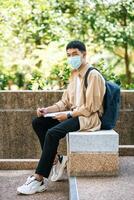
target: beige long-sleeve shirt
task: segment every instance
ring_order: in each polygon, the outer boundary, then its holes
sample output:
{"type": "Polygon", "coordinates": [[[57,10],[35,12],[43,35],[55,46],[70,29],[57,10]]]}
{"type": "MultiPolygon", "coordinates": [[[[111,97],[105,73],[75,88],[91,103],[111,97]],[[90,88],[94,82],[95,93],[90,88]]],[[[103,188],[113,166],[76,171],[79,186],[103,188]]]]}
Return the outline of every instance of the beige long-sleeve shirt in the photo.
{"type": "Polygon", "coordinates": [[[85,74],[87,70],[89,67],[89,65],[86,65],[85,67],[79,70],[78,71],[77,76],[76,74],[72,75],[72,76],[69,83],[67,88],[64,92],[62,96],[61,100],[54,104],[57,108],[57,111],[72,110],[76,110],[80,113],[79,120],[80,126],[80,130],[78,131],[91,131],[100,130],[101,124],[101,122],[99,116],[101,116],[103,112],[103,100],[106,89],[105,85],[105,81],[102,75],[96,70],[95,69],[90,72],[87,79],[88,83],[88,87],[86,89],[84,85],[84,80],[85,74]],[[80,79],[79,92],[78,94],[77,81],[77,77],[78,75],[80,79]],[[79,101],[76,100],[79,98],[79,101]],[[78,101],[79,102],[79,106],[78,103],[78,101]]]}

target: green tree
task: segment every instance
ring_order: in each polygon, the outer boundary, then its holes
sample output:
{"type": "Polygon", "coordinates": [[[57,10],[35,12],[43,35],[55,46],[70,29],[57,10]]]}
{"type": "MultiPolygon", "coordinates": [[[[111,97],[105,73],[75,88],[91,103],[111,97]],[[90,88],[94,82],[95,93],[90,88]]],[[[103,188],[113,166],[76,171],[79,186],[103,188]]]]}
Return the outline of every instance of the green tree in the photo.
{"type": "MultiPolygon", "coordinates": [[[[93,0],[92,3],[93,8],[90,13],[90,27],[92,28],[94,35],[94,40],[97,42],[102,42],[106,48],[113,52],[116,55],[124,59],[126,75],[127,77],[127,84],[131,84],[131,79],[132,77],[130,68],[131,54],[130,52],[133,51],[134,47],[134,1],[132,0],[119,0],[115,2],[117,3],[106,3],[106,1],[97,0],[93,0]]],[[[91,2],[92,1],[89,1],[89,6],[91,2]]]]}
{"type": "Polygon", "coordinates": [[[1,39],[0,48],[0,80],[1,88],[10,88],[12,83],[17,85],[21,89],[43,88],[48,86],[46,80],[53,85],[56,83],[62,88],[67,84],[66,79],[69,74],[68,69],[63,59],[65,55],[59,59],[57,55],[55,56],[51,55],[53,49],[56,48],[57,51],[63,51],[67,42],[73,39],[78,39],[86,42],[87,48],[92,54],[100,51],[102,52],[107,49],[112,58],[109,62],[110,70],[114,72],[115,66],[119,66],[119,71],[123,87],[130,88],[130,84],[132,88],[132,65],[134,62],[133,54],[134,44],[134,25],[133,21],[134,17],[134,2],[131,0],[116,0],[116,3],[105,3],[112,1],[108,0],[59,0],[27,0],[23,1],[17,0],[6,0],[4,1],[0,0],[0,41],[1,39]],[[52,70],[48,67],[49,63],[45,57],[48,56],[47,52],[51,46],[50,59],[54,61],[53,64],[52,70]],[[51,73],[49,77],[47,72],[48,68],[51,73]],[[123,67],[125,62],[126,71],[124,74],[124,68],[123,67]],[[60,76],[55,75],[61,71],[60,76]],[[57,42],[58,46],[52,45],[57,42]],[[111,61],[115,60],[113,65],[111,61]],[[62,78],[65,74],[65,80],[62,78]],[[58,77],[58,81],[56,82],[56,77],[58,77]],[[127,76],[127,85],[125,80],[127,76]],[[30,77],[29,81],[27,77],[30,77]]]}

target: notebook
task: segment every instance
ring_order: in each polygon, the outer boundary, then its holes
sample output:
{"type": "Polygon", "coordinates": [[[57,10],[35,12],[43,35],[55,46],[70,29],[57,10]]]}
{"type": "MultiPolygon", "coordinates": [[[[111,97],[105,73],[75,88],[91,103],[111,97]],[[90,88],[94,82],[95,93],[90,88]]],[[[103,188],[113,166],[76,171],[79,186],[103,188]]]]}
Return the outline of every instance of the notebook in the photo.
{"type": "Polygon", "coordinates": [[[72,111],[60,111],[62,112],[58,112],[48,113],[43,116],[45,117],[54,117],[58,114],[67,114],[71,112],[72,111]]]}

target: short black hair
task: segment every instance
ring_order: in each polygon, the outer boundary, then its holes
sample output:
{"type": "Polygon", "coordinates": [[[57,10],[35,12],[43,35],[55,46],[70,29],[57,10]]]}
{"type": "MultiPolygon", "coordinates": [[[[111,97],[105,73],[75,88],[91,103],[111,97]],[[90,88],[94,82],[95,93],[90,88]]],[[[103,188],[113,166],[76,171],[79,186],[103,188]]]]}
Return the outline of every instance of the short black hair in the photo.
{"type": "Polygon", "coordinates": [[[78,50],[82,52],[85,51],[86,51],[86,47],[84,43],[78,40],[74,40],[70,42],[69,42],[66,47],[66,51],[69,49],[73,48],[77,48],[78,50]]]}

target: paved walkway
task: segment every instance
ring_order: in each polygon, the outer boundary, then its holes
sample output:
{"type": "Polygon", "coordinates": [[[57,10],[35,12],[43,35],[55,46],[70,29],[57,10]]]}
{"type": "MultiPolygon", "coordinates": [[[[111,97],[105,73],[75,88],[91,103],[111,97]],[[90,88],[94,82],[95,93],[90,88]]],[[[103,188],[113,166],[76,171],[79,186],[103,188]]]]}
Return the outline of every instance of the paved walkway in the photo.
{"type": "MultiPolygon", "coordinates": [[[[120,157],[120,172],[118,177],[113,177],[95,178],[89,177],[88,178],[82,177],[77,177],[76,179],[78,190],[79,196],[79,200],[134,200],[134,157],[120,157]]],[[[69,190],[68,182],[66,173],[64,176],[64,180],[57,182],[51,182],[50,181],[48,190],[46,192],[40,193],[33,195],[28,196],[22,195],[17,195],[16,192],[16,187],[24,183],[26,179],[29,175],[33,174],[34,170],[1,170],[0,173],[0,200],[68,200],[69,190]]]]}
{"type": "Polygon", "coordinates": [[[28,176],[34,173],[34,171],[32,170],[1,170],[0,173],[0,200],[68,200],[69,189],[67,176],[65,174],[64,176],[64,180],[56,182],[49,182],[49,186],[48,190],[42,193],[38,193],[34,195],[17,195],[16,193],[16,189],[18,186],[23,184],[28,176]]]}
{"type": "Polygon", "coordinates": [[[80,200],[134,200],[134,157],[120,157],[120,167],[119,176],[117,177],[113,177],[95,178],[90,178],[80,177],[76,178],[77,185],[79,197],[80,200]]]}

